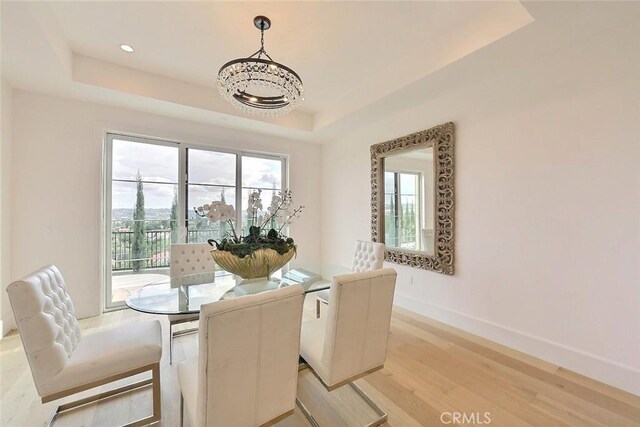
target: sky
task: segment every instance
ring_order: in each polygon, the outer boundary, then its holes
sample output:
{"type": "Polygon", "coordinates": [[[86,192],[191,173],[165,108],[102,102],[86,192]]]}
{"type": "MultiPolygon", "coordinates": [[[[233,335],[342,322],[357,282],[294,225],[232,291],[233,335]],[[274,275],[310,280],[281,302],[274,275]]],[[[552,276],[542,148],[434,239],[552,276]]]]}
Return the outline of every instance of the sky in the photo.
{"type": "MultiPolygon", "coordinates": [[[[152,181],[144,183],[145,208],[170,208],[174,195],[177,190],[179,153],[178,147],[133,142],[114,139],[113,143],[112,186],[112,208],[133,208],[135,204],[136,190],[136,182],[123,182],[117,180],[129,180],[134,181],[139,170],[144,181],[152,181]]],[[[226,202],[234,205],[235,189],[221,186],[235,186],[235,178],[236,158],[235,154],[189,149],[189,182],[194,184],[189,186],[189,205],[197,206],[219,199],[221,191],[224,187],[226,202]],[[196,184],[208,184],[207,186],[196,184]]],[[[243,187],[255,187],[268,189],[281,187],[281,160],[255,157],[242,157],[242,179],[243,187]]],[[[270,202],[272,191],[263,191],[263,203],[266,208],[270,202]]],[[[246,202],[248,191],[244,190],[242,199],[246,202]]]]}

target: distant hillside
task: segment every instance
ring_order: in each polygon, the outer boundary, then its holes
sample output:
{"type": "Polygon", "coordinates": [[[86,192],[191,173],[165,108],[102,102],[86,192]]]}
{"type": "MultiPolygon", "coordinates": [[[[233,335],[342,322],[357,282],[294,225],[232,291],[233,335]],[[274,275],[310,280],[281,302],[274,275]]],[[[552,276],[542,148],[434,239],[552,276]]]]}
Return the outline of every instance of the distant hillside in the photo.
{"type": "MultiPolygon", "coordinates": [[[[145,219],[150,220],[166,220],[170,219],[170,215],[171,211],[169,208],[150,208],[145,210],[145,219]]],[[[112,220],[133,220],[133,213],[134,209],[130,208],[117,208],[112,210],[112,220]]]]}
{"type": "MultiPolygon", "coordinates": [[[[170,213],[171,213],[169,208],[150,208],[145,210],[145,220],[170,220],[170,213]]],[[[112,210],[112,221],[124,221],[133,219],[133,208],[116,208],[112,210]]],[[[188,213],[188,218],[195,218],[195,214],[192,209],[188,213]]]]}

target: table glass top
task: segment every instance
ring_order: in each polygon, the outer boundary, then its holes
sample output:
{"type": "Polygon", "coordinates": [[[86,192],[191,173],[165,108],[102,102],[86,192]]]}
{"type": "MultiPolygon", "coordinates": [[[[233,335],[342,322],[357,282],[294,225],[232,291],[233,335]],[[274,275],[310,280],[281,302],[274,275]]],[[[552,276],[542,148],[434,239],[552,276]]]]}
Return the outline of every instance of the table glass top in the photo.
{"type": "MultiPolygon", "coordinates": [[[[200,306],[216,301],[273,290],[286,285],[277,279],[269,281],[265,278],[246,280],[223,271],[187,275],[174,278],[168,276],[164,279],[153,282],[132,293],[125,301],[127,306],[138,311],[155,314],[177,315],[182,314],[196,314],[200,312],[200,306]]],[[[330,288],[330,281],[324,280],[319,280],[309,285],[303,285],[306,293],[315,292],[330,288]]]]}

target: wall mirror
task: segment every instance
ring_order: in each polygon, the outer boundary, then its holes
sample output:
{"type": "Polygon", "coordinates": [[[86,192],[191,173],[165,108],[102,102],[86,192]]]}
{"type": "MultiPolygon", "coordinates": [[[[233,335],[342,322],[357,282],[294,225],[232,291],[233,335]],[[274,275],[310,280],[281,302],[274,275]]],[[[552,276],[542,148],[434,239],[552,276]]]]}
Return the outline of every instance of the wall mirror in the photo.
{"type": "Polygon", "coordinates": [[[371,146],[372,220],[372,240],[386,244],[385,260],[391,262],[453,275],[454,264],[454,125],[450,122],[426,130],[371,146]]]}

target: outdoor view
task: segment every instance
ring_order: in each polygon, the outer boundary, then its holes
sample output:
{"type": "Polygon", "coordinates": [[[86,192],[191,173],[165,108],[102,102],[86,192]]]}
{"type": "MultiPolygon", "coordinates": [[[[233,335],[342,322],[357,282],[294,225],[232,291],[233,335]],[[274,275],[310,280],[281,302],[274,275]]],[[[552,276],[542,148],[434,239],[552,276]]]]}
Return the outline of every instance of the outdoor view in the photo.
{"type": "Polygon", "coordinates": [[[416,173],[406,172],[399,172],[385,171],[385,244],[388,246],[410,249],[418,249],[419,245],[420,215],[420,209],[416,207],[419,202],[419,197],[418,192],[420,175],[416,173]]]}
{"type": "Polygon", "coordinates": [[[107,301],[108,306],[123,300],[134,290],[168,274],[171,243],[193,243],[222,238],[228,230],[226,224],[212,223],[206,218],[199,217],[192,208],[217,200],[224,201],[237,209],[236,195],[238,191],[242,196],[240,211],[244,229],[246,225],[246,212],[242,211],[249,193],[255,190],[261,190],[262,205],[267,209],[274,194],[282,189],[282,174],[283,162],[281,158],[241,155],[241,182],[237,182],[236,158],[239,154],[187,148],[185,165],[186,177],[181,183],[179,177],[180,161],[179,144],[145,143],[123,139],[113,138],[112,149],[111,225],[111,301],[107,301]],[[183,184],[185,200],[181,200],[179,188],[183,184]]]}

